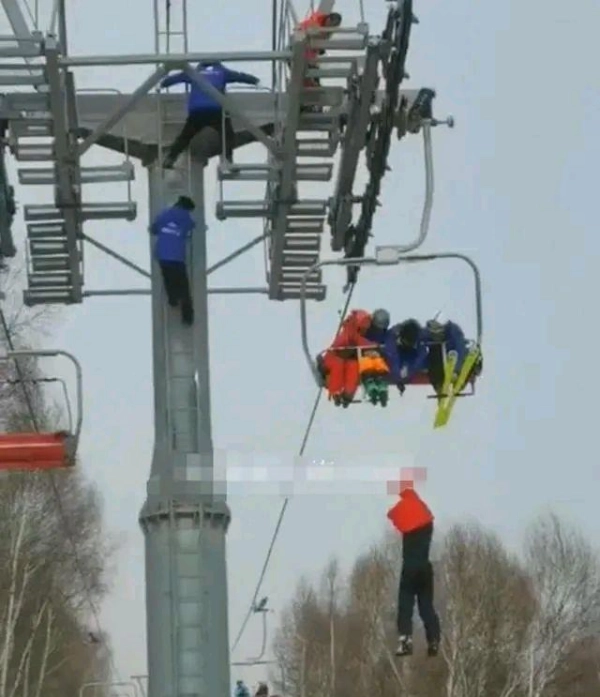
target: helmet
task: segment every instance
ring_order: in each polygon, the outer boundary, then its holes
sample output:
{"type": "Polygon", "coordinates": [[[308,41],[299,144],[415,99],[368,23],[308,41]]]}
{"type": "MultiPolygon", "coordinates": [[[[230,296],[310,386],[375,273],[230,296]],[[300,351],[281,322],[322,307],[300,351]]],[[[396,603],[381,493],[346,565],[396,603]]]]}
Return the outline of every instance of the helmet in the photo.
{"type": "Polygon", "coordinates": [[[404,347],[409,348],[415,348],[418,342],[422,330],[421,326],[417,320],[410,318],[398,326],[398,343],[404,347]]]}
{"type": "Polygon", "coordinates": [[[373,312],[372,319],[372,324],[375,328],[383,330],[387,330],[389,326],[390,322],[390,316],[387,310],[383,309],[378,309],[373,312]]]}
{"type": "Polygon", "coordinates": [[[439,341],[443,340],[444,336],[444,329],[445,329],[443,324],[434,319],[426,322],[426,328],[430,334],[433,339],[439,341]]]}
{"type": "Polygon", "coordinates": [[[371,315],[367,312],[363,310],[354,310],[350,315],[349,319],[351,319],[355,326],[358,332],[362,332],[366,331],[371,325],[371,315]]]}

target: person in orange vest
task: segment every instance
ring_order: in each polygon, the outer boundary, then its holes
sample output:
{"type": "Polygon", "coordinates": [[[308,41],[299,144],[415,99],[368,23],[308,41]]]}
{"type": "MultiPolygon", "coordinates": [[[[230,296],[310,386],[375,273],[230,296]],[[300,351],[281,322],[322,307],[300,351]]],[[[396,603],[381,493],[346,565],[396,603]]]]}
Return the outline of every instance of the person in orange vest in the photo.
{"type": "MultiPolygon", "coordinates": [[[[317,10],[299,24],[299,30],[305,30],[315,28],[323,28],[336,27],[340,26],[343,17],[338,13],[324,13],[317,10]]],[[[319,55],[325,54],[324,50],[315,49],[309,48],[305,53],[306,68],[308,69],[317,67],[319,55]]],[[[318,78],[306,78],[304,81],[304,87],[317,87],[321,84],[318,78]]],[[[327,38],[329,33],[323,33],[323,38],[327,38]]],[[[314,39],[316,35],[312,35],[314,39]]]]}
{"type": "Polygon", "coordinates": [[[419,614],[424,626],[428,648],[428,655],[432,657],[438,655],[441,629],[439,619],[434,607],[434,572],[429,557],[432,538],[434,517],[429,508],[414,489],[414,484],[410,481],[402,481],[400,485],[400,500],[387,514],[393,525],[402,535],[403,542],[402,553],[402,567],[398,593],[397,626],[399,637],[399,643],[396,653],[397,657],[411,655],[413,651],[412,636],[412,624],[415,600],[417,601],[419,614]]]}
{"type": "Polygon", "coordinates": [[[362,347],[374,347],[378,346],[364,337],[373,322],[371,314],[363,310],[353,310],[344,321],[330,347],[317,357],[317,364],[325,386],[329,394],[329,399],[334,401],[335,405],[347,407],[353,400],[360,383],[360,377],[359,360],[357,348],[362,347]]]}

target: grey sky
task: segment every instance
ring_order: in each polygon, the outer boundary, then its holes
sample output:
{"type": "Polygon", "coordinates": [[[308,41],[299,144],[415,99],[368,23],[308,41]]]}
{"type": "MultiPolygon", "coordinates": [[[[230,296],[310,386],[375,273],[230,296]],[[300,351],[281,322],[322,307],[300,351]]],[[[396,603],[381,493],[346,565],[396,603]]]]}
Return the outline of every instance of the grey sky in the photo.
{"type": "MultiPolygon", "coordinates": [[[[496,529],[511,546],[516,543],[525,523],[548,505],[577,522],[598,541],[595,411],[599,386],[593,365],[599,244],[597,235],[600,104],[597,40],[600,6],[595,0],[532,2],[475,3],[459,0],[452,2],[415,2],[421,24],[414,28],[408,62],[409,86],[435,86],[437,116],[455,115],[456,129],[435,131],[436,195],[427,251],[461,251],[474,256],[484,276],[484,372],[477,399],[461,401],[447,430],[432,432],[433,406],[421,390],[411,390],[384,410],[366,407],[339,412],[324,401],[314,427],[307,456],[334,459],[341,468],[367,463],[394,468],[413,463],[429,467],[430,479],[425,491],[441,528],[466,515],[496,529]]],[[[152,396],[149,298],[89,300],[82,306],[64,310],[48,343],[75,352],[85,369],[86,420],[81,452],[84,470],[104,491],[107,523],[122,542],[114,591],[101,616],[113,642],[121,675],[145,672],[143,539],[137,525],[152,449],[152,396]]],[[[316,393],[301,354],[298,305],[268,303],[263,297],[212,297],[211,334],[214,441],[218,449],[276,454],[292,462],[316,393]]],[[[389,499],[383,481],[368,493],[349,495],[348,485],[337,482],[338,495],[296,495],[290,506],[264,588],[275,611],[283,607],[300,572],[317,572],[332,552],[348,563],[383,533],[389,499]]],[[[439,310],[474,332],[472,280],[460,266],[440,262],[411,270],[363,271],[355,304],[368,308],[387,306],[396,321],[411,315],[423,319],[439,310]]],[[[228,538],[231,635],[233,639],[249,603],[282,499],[276,494],[243,496],[237,484],[229,500],[234,514],[228,538]]],[[[105,0],[75,4],[70,19],[72,53],[131,53],[152,51],[151,0],[105,0]]],[[[416,235],[423,195],[423,169],[420,137],[394,145],[374,230],[378,243],[403,243],[416,235]]],[[[270,46],[270,2],[253,3],[229,0],[222,12],[209,14],[206,3],[189,1],[192,50],[265,49],[270,46]]],[[[147,267],[148,259],[146,177],[140,169],[133,191],[141,212],[135,224],[90,224],[87,232],[147,267]]],[[[215,221],[216,179],[212,166],[206,177],[211,262],[260,233],[260,222],[215,221]]],[[[331,339],[343,300],[341,272],[329,272],[329,300],[311,308],[311,337],[315,351],[331,339]]],[[[145,280],[90,249],[87,253],[87,288],[143,287],[145,280]]],[[[78,86],[133,89],[149,69],[98,69],[77,74],[78,86]]],[[[263,273],[262,250],[215,274],[214,285],[259,284],[263,273]]],[[[260,621],[254,619],[233,660],[255,656],[261,645],[260,621]]],[[[382,1],[366,8],[374,32],[382,30],[386,7],[382,1]]],[[[359,21],[358,1],[340,0],[337,6],[349,19],[359,21]]],[[[257,146],[242,151],[244,161],[264,161],[263,151],[257,146]]],[[[264,672],[256,669],[232,673],[254,683],[264,672]]],[[[244,67],[268,81],[267,64],[244,67]]],[[[20,204],[34,202],[36,190],[19,192],[20,204]]],[[[98,162],[113,162],[114,156],[98,151],[91,156],[98,162]]],[[[15,230],[22,243],[25,229],[20,219],[15,230]]],[[[124,190],[117,188],[106,199],[121,199],[124,190]]]]}

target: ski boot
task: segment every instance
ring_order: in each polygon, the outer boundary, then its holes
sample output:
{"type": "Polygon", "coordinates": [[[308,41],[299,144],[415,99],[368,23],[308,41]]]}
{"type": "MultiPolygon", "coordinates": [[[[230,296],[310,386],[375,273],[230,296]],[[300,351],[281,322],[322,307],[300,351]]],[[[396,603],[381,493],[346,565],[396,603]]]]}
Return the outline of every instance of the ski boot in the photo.
{"type": "Polygon", "coordinates": [[[396,650],[396,656],[402,657],[405,656],[409,656],[413,654],[413,646],[411,637],[400,637],[398,646],[396,650]]]}
{"type": "Polygon", "coordinates": [[[387,385],[384,385],[380,387],[379,396],[379,402],[382,407],[386,407],[388,402],[389,396],[387,385]]]}

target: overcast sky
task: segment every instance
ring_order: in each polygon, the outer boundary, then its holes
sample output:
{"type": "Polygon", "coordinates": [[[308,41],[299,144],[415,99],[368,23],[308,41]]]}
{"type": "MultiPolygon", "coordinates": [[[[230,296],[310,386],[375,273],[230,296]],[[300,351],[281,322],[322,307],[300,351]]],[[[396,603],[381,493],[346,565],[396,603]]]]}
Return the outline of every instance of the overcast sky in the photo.
{"type": "MultiPolygon", "coordinates": [[[[434,106],[439,117],[454,114],[457,128],[434,132],[436,191],[430,235],[423,251],[461,251],[475,258],[483,274],[485,371],[476,399],[461,401],[447,430],[432,432],[433,406],[423,389],[409,390],[402,399],[394,395],[387,410],[368,407],[339,411],[323,402],[311,436],[307,457],[334,462],[339,469],[355,465],[377,468],[373,485],[360,487],[339,481],[308,494],[298,491],[290,505],[264,587],[273,609],[272,629],[300,573],[317,573],[332,553],[347,563],[380,537],[387,524],[385,479],[402,465],[418,464],[430,469],[426,495],[441,528],[467,516],[495,529],[511,546],[517,544],[523,528],[538,512],[551,508],[573,520],[598,541],[596,417],[599,382],[593,363],[597,338],[598,174],[600,111],[597,36],[600,6],[595,0],[564,1],[483,3],[455,2],[414,2],[421,23],[414,27],[407,66],[410,86],[434,86],[439,94],[434,106]]],[[[76,353],[85,370],[85,425],[81,448],[82,466],[104,493],[107,525],[122,543],[114,589],[101,614],[122,676],[146,672],[143,539],[136,520],[144,498],[153,442],[150,298],[94,299],[61,311],[47,343],[76,353]]],[[[300,443],[315,393],[300,347],[299,308],[295,302],[269,303],[263,296],[212,297],[210,301],[214,442],[240,464],[290,461],[300,443]]],[[[437,312],[460,323],[469,336],[475,331],[472,279],[461,266],[440,262],[416,268],[364,271],[355,295],[357,307],[388,307],[395,322],[413,315],[423,320],[437,312]]],[[[233,519],[228,535],[230,633],[233,640],[250,601],[283,497],[276,491],[248,494],[238,483],[230,495],[233,519]]],[[[70,18],[70,49],[73,54],[137,53],[154,49],[151,0],[105,0],[74,4],[70,18]]],[[[394,144],[374,227],[376,243],[405,243],[417,234],[424,187],[421,138],[413,137],[394,144]]],[[[227,1],[220,12],[208,12],[206,3],[189,1],[190,45],[195,51],[264,50],[270,47],[270,2],[227,1]]],[[[147,268],[147,177],[140,167],[134,187],[140,215],[135,223],[92,223],[86,231],[147,268]]],[[[261,221],[215,221],[216,177],[212,166],[205,175],[211,263],[261,232],[261,221]]],[[[343,301],[341,272],[330,271],[328,300],[309,309],[314,353],[331,339],[343,301]]],[[[145,287],[146,280],[89,248],[86,257],[86,288],[145,287]]],[[[78,87],[133,90],[150,68],[99,68],[77,72],[78,87]]],[[[214,285],[260,285],[264,275],[262,250],[258,249],[214,275],[214,285]]],[[[260,652],[261,625],[254,619],[232,660],[243,660],[260,652]]],[[[382,31],[386,6],[369,2],[366,15],[374,33],[382,31]]],[[[89,192],[91,200],[124,200],[124,187],[89,192]]],[[[338,7],[353,23],[360,19],[358,2],[339,0],[338,7]]],[[[252,145],[239,156],[245,161],[264,162],[264,149],[252,145]]],[[[261,668],[233,671],[253,684],[265,674],[261,668]]],[[[34,203],[39,190],[18,189],[19,204],[34,203]]],[[[268,81],[269,67],[249,64],[241,67],[268,81]]],[[[97,150],[89,162],[116,162],[115,156],[97,150]]],[[[20,217],[14,231],[22,248],[25,232],[20,217]]]]}

